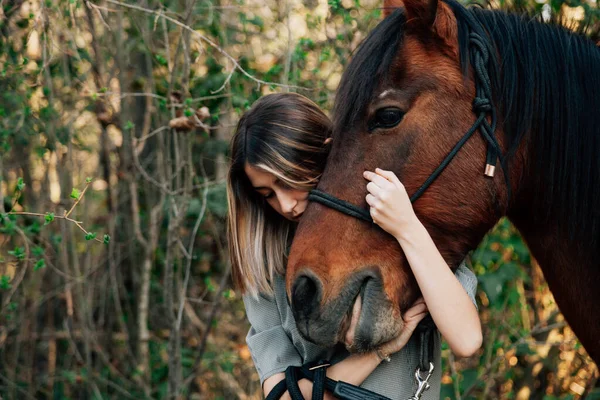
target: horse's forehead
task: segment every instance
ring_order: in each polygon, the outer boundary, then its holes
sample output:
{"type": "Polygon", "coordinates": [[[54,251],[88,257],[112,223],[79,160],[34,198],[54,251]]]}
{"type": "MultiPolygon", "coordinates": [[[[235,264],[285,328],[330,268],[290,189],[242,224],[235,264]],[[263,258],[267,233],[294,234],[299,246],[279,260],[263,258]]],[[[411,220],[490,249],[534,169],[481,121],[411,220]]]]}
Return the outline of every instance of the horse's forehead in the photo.
{"type": "Polygon", "coordinates": [[[407,36],[400,50],[396,55],[396,59],[389,72],[390,79],[386,79],[382,81],[373,98],[380,100],[391,95],[396,91],[401,91],[412,88],[437,86],[460,91],[464,84],[458,58],[448,55],[453,52],[432,51],[417,38],[407,36]]]}

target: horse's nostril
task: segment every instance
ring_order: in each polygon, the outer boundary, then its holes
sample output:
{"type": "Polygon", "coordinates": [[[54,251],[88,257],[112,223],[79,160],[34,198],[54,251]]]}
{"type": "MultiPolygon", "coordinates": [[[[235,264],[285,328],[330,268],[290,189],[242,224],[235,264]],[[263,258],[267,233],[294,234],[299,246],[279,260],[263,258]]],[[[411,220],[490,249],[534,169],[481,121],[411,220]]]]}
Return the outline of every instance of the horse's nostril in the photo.
{"type": "Polygon", "coordinates": [[[320,299],[321,286],[317,279],[306,275],[301,275],[296,280],[293,286],[292,293],[292,307],[296,316],[308,317],[319,303],[320,299]]]}

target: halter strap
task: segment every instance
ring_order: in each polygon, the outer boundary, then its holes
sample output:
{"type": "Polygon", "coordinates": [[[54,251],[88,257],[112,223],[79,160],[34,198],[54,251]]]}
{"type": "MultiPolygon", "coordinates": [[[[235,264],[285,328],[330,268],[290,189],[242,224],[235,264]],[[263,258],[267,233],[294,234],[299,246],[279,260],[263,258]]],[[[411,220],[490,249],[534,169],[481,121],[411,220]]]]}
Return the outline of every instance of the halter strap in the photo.
{"type": "Polygon", "coordinates": [[[307,379],[313,382],[312,400],[323,400],[325,391],[326,390],[333,394],[336,398],[343,400],[392,400],[387,397],[357,386],[341,381],[336,381],[326,376],[326,369],[329,363],[320,360],[319,362],[306,364],[302,366],[289,366],[285,372],[285,379],[281,380],[269,393],[265,400],[274,400],[279,399],[287,390],[292,400],[305,400],[297,383],[302,379],[307,379]]]}
{"type": "MultiPolygon", "coordinates": [[[[326,389],[337,398],[343,400],[392,400],[387,397],[366,389],[341,381],[336,381],[326,376],[326,370],[331,364],[326,361],[318,361],[313,363],[308,363],[301,366],[289,366],[285,372],[285,379],[281,380],[269,393],[265,400],[277,400],[287,391],[292,400],[305,400],[297,382],[303,379],[307,379],[313,382],[312,400],[323,400],[326,389]]],[[[437,329],[432,318],[429,314],[418,324],[413,334],[417,337],[417,346],[419,350],[419,363],[415,373],[416,388],[414,395],[407,400],[420,400],[423,394],[430,387],[429,380],[433,372],[435,359],[434,350],[434,337],[437,329]]]]}
{"type": "MultiPolygon", "coordinates": [[[[488,72],[488,66],[490,59],[490,53],[489,44],[476,32],[469,32],[470,60],[475,73],[476,94],[473,103],[473,111],[478,117],[471,127],[455,145],[438,166],[410,198],[413,204],[441,174],[454,158],[467,141],[479,130],[482,137],[487,143],[487,149],[485,175],[493,178],[498,158],[501,164],[507,188],[507,205],[510,201],[511,190],[506,159],[502,154],[502,150],[495,136],[497,124],[497,113],[492,101],[492,87],[488,72]]],[[[339,199],[332,195],[314,188],[309,194],[308,199],[322,204],[350,216],[368,222],[372,221],[369,211],[346,201],[339,199]]]]}

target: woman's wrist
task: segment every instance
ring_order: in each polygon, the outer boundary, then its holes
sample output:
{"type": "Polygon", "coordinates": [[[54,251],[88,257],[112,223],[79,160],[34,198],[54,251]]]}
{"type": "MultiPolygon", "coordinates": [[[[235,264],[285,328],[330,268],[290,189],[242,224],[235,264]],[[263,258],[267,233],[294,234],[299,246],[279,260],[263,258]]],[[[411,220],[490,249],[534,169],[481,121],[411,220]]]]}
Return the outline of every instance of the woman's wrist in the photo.
{"type": "Polygon", "coordinates": [[[415,241],[422,236],[424,228],[423,224],[420,221],[415,215],[413,218],[394,234],[394,236],[401,246],[403,247],[415,241]]]}
{"type": "Polygon", "coordinates": [[[382,345],[381,347],[376,348],[374,352],[376,357],[377,357],[378,362],[380,363],[384,361],[386,362],[390,362],[391,361],[390,354],[389,352],[384,350],[382,345]]]}

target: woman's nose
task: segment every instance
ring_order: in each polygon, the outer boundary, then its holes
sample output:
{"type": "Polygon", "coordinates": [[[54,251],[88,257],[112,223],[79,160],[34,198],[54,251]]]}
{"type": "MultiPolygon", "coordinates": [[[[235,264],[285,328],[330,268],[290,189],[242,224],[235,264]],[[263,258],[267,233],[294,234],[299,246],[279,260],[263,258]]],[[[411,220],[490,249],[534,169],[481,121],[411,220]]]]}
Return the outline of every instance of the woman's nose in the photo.
{"type": "Polygon", "coordinates": [[[297,202],[292,196],[286,195],[281,197],[281,208],[284,213],[292,213],[293,210],[297,203],[297,202]]]}

